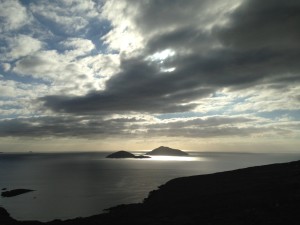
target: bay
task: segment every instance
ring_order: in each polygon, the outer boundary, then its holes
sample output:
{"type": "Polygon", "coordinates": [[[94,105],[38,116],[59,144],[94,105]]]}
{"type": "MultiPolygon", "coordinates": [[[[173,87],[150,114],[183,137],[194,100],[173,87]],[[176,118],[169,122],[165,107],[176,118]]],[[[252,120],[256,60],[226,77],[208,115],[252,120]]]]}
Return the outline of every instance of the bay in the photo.
{"type": "MultiPolygon", "coordinates": [[[[32,189],[36,191],[11,198],[0,197],[0,205],[8,210],[12,217],[19,220],[37,220],[45,222],[57,219],[67,219],[79,217],[85,217],[101,213],[105,209],[121,204],[142,202],[147,197],[148,193],[171,179],[178,177],[212,173],[253,166],[292,161],[300,159],[300,153],[255,153],[209,152],[191,152],[189,157],[154,157],[150,159],[110,159],[104,158],[111,152],[77,152],[75,153],[0,153],[0,188],[15,189],[19,188],[32,189]]],[[[138,155],[144,152],[133,152],[138,155]]]]}

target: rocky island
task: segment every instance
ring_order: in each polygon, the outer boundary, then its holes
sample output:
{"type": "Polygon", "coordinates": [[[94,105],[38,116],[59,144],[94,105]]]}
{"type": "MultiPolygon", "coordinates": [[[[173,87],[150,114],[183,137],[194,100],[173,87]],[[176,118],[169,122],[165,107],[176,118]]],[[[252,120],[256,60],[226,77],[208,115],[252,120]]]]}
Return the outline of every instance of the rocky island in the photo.
{"type": "Polygon", "coordinates": [[[138,159],[143,158],[150,158],[149,156],[139,155],[137,156],[129,152],[125,151],[120,151],[113,153],[107,156],[106,158],[119,158],[117,159],[124,158],[140,158],[138,159]]]}
{"type": "Polygon", "coordinates": [[[175,149],[163,146],[161,146],[145,154],[147,155],[164,156],[188,156],[189,154],[185,152],[178,149],[175,149]]]}

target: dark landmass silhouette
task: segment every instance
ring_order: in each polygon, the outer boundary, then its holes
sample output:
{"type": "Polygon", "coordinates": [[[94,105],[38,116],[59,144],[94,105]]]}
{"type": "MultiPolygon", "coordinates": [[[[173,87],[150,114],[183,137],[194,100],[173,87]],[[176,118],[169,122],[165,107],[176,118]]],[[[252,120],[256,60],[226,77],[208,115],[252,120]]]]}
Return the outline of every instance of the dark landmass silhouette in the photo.
{"type": "Polygon", "coordinates": [[[139,155],[137,156],[129,152],[125,151],[119,151],[114,153],[113,153],[107,156],[106,158],[136,158],[140,159],[145,158],[150,158],[149,156],[139,155]]]}
{"type": "Polygon", "coordinates": [[[75,225],[88,224],[111,225],[184,225],[230,225],[234,224],[241,225],[298,225],[300,220],[300,161],[294,162],[253,167],[249,168],[217,173],[206,175],[201,175],[174,179],[161,186],[157,190],[150,192],[148,197],[141,203],[125,205],[120,205],[109,209],[107,213],[97,215],[86,218],[78,218],[64,221],[58,220],[46,223],[37,222],[33,221],[21,222],[12,219],[4,209],[0,207],[0,224],[11,225],[75,225]]]}
{"type": "MultiPolygon", "coordinates": [[[[34,191],[35,190],[25,189],[12,189],[14,190],[7,191],[3,191],[1,194],[2,197],[12,197],[23,194],[34,191]]],[[[6,190],[6,188],[1,189],[4,190],[6,190]]]]}
{"type": "Polygon", "coordinates": [[[148,155],[152,155],[169,156],[186,156],[189,154],[178,149],[175,149],[163,146],[161,146],[145,154],[148,155]]]}

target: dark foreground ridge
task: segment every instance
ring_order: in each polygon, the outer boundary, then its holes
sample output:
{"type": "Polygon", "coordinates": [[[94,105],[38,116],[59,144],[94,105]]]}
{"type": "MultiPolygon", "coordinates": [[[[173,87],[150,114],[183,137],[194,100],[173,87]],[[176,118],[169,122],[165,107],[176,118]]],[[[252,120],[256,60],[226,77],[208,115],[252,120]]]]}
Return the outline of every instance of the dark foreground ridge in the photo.
{"type": "Polygon", "coordinates": [[[1,194],[2,197],[12,197],[23,194],[34,191],[35,190],[25,189],[15,189],[8,191],[4,191],[5,190],[7,189],[5,188],[2,189],[3,191],[1,194]]]}
{"type": "MultiPolygon", "coordinates": [[[[106,213],[86,218],[80,218],[64,221],[57,220],[47,223],[49,225],[77,225],[82,224],[115,225],[129,224],[134,225],[186,225],[190,224],[213,225],[295,225],[300,223],[300,160],[296,162],[268,165],[212,174],[187,177],[174,179],[161,186],[157,190],[150,192],[149,197],[145,199],[143,203],[137,204],[123,205],[112,208],[106,213]]],[[[0,224],[11,225],[20,225],[24,224],[33,225],[44,224],[39,222],[19,222],[12,219],[3,208],[0,208],[0,224]]]]}
{"type": "Polygon", "coordinates": [[[170,156],[186,156],[189,154],[185,152],[178,149],[175,149],[163,146],[161,146],[145,154],[149,155],[153,155],[170,156]]]}

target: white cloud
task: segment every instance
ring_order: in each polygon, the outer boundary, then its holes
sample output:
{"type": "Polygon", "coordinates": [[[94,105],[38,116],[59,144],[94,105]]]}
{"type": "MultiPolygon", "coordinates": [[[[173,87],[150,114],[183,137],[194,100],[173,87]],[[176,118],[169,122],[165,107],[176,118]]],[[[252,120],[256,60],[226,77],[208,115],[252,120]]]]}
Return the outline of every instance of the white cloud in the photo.
{"type": "Polygon", "coordinates": [[[105,2],[102,11],[102,17],[109,20],[113,27],[105,36],[100,39],[107,44],[111,50],[116,50],[124,54],[128,54],[130,55],[136,51],[140,50],[144,47],[143,38],[142,34],[138,31],[137,27],[133,20],[133,16],[137,14],[138,7],[133,7],[125,1],[119,1],[109,0],[105,2]]]}
{"type": "Polygon", "coordinates": [[[32,115],[39,114],[39,105],[36,101],[36,98],[40,97],[46,94],[52,92],[49,92],[49,87],[43,84],[34,83],[30,83],[26,84],[21,82],[19,82],[12,80],[0,80],[0,96],[5,98],[0,100],[0,114],[3,116],[9,116],[7,117],[14,116],[19,115],[17,116],[32,115]]]}
{"type": "Polygon", "coordinates": [[[72,0],[74,1],[68,0],[70,1],[38,1],[34,3],[30,4],[30,10],[35,14],[41,16],[49,21],[55,25],[62,32],[69,34],[80,31],[87,27],[90,19],[97,19],[99,16],[98,8],[95,7],[95,3],[91,0],[82,1],[78,0],[72,0]]]}
{"type": "MultiPolygon", "coordinates": [[[[158,5],[156,1],[139,1],[135,0],[131,1],[127,1],[107,0],[103,7],[102,16],[107,19],[112,23],[113,29],[106,35],[102,39],[112,50],[116,50],[126,55],[132,55],[133,53],[137,53],[144,48],[149,40],[157,35],[161,35],[170,32],[186,27],[192,28],[199,31],[210,32],[215,26],[224,26],[228,21],[228,15],[240,4],[241,0],[229,0],[201,1],[195,0],[189,1],[189,4],[182,1],[175,1],[171,3],[168,1],[160,1],[158,5]]],[[[220,43],[216,43],[213,47],[215,47],[220,43]]]]}
{"type": "Polygon", "coordinates": [[[23,58],[17,61],[13,70],[16,73],[23,76],[29,76],[51,82],[51,88],[55,94],[62,94],[81,95],[93,90],[100,90],[105,88],[105,83],[110,77],[113,74],[118,70],[119,63],[119,59],[117,55],[108,55],[86,56],[78,59],[73,57],[85,54],[93,48],[93,44],[87,40],[78,39],[72,39],[70,46],[76,47],[74,49],[61,54],[54,50],[48,51],[39,51],[29,56],[23,58]],[[82,49],[87,46],[86,52],[82,49]]]}
{"type": "Polygon", "coordinates": [[[79,56],[83,56],[89,53],[93,50],[95,49],[95,47],[91,40],[80,38],[69,38],[60,43],[63,45],[63,46],[65,50],[65,53],[67,56],[75,58],[79,56]]]}
{"type": "Polygon", "coordinates": [[[28,84],[11,80],[0,80],[0,96],[5,97],[16,97],[14,98],[25,97],[32,98],[40,96],[42,92],[46,93],[47,87],[46,85],[42,84],[36,84],[34,83],[28,84]]]}
{"type": "Polygon", "coordinates": [[[109,77],[119,72],[120,60],[119,55],[115,54],[98,54],[100,55],[93,56],[89,56],[82,59],[79,61],[89,66],[93,71],[94,75],[104,77],[109,77]]]}
{"type": "Polygon", "coordinates": [[[4,83],[4,82],[0,80],[0,96],[5,97],[9,96],[13,96],[15,95],[15,91],[13,86],[9,86],[4,83]]]}
{"type": "Polygon", "coordinates": [[[20,35],[17,36],[13,38],[9,38],[8,45],[8,50],[5,58],[8,60],[15,60],[21,57],[22,57],[33,54],[39,50],[42,49],[43,45],[43,43],[37,39],[33,38],[29,36],[20,34],[20,35]]]}
{"type": "Polygon", "coordinates": [[[243,101],[237,103],[233,106],[232,110],[238,113],[244,112],[248,110],[256,113],[261,112],[271,112],[277,110],[296,110],[300,108],[300,103],[295,97],[300,91],[300,87],[297,85],[291,85],[277,89],[273,88],[268,85],[260,85],[260,86],[250,89],[246,91],[236,92],[241,95],[247,93],[247,95],[243,101]]]}
{"type": "Polygon", "coordinates": [[[3,63],[2,66],[3,70],[6,72],[10,70],[11,69],[11,65],[8,63],[3,63]]]}
{"type": "Polygon", "coordinates": [[[28,18],[30,18],[25,7],[24,7],[16,0],[1,0],[0,3],[0,32],[10,31],[18,29],[25,25],[25,24],[29,23],[30,19],[28,18]]]}

